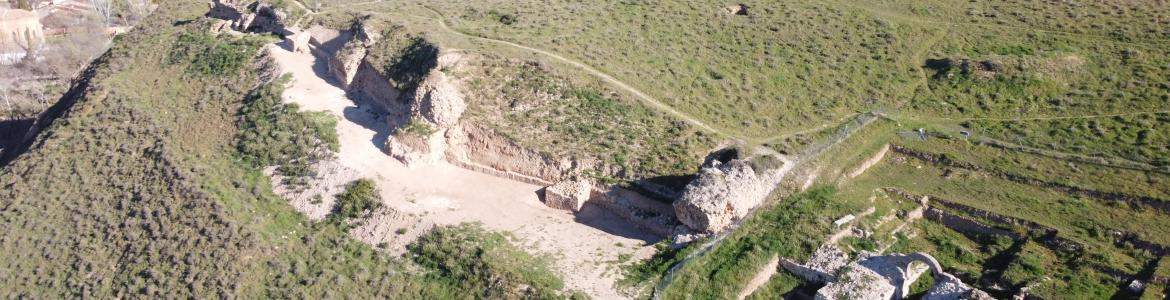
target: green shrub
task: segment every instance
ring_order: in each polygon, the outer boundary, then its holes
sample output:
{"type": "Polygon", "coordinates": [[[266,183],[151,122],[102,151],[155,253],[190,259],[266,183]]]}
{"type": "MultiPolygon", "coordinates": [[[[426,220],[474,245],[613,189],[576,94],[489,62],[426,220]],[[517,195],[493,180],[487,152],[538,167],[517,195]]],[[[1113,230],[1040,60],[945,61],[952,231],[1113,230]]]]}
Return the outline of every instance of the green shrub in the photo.
{"type": "Polygon", "coordinates": [[[238,38],[218,37],[205,32],[191,32],[187,31],[180,34],[171,49],[167,60],[169,64],[187,63],[187,72],[206,75],[227,75],[239,72],[244,66],[253,62],[258,46],[266,42],[263,38],[249,37],[238,38]]]}
{"type": "Polygon", "coordinates": [[[378,190],[375,183],[369,179],[359,179],[347,185],[346,189],[341,193],[336,196],[337,201],[334,208],[331,218],[338,220],[347,220],[362,217],[364,213],[371,211],[381,206],[380,198],[378,194],[378,190]]]}
{"type": "Polygon", "coordinates": [[[505,234],[485,230],[479,223],[466,223],[461,225],[440,227],[423,236],[408,246],[414,262],[435,271],[426,275],[428,279],[442,282],[459,291],[464,298],[487,299],[506,299],[529,298],[544,299],[563,298],[559,291],[563,286],[561,278],[550,270],[548,258],[531,255],[511,243],[505,234]]]}
{"type": "Polygon", "coordinates": [[[241,129],[238,135],[236,146],[244,160],[259,166],[277,165],[281,174],[289,178],[292,183],[300,183],[304,177],[312,175],[314,171],[313,164],[331,155],[330,151],[337,151],[339,147],[336,131],[336,118],[324,113],[304,113],[294,104],[284,104],[279,100],[289,76],[285,76],[279,79],[261,86],[248,95],[239,113],[238,125],[241,129]]]}
{"type": "Polygon", "coordinates": [[[419,136],[424,137],[428,136],[432,134],[437,131],[426,121],[421,119],[416,118],[412,118],[409,122],[402,127],[398,129],[399,132],[413,134],[419,136]]]}

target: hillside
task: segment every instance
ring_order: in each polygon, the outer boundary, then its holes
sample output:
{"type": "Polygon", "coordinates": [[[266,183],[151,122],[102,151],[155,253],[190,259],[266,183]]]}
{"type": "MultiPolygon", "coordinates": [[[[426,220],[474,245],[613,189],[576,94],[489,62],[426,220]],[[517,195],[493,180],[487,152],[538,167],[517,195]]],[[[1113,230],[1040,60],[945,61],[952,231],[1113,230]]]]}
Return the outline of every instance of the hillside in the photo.
{"type": "Polygon", "coordinates": [[[651,299],[1165,299],[1170,290],[1170,62],[1170,7],[1162,0],[1112,2],[928,1],[749,1],[732,3],[687,0],[225,1],[207,3],[165,2],[77,75],[58,102],[32,121],[32,130],[0,134],[12,141],[0,159],[0,295],[21,298],[141,298],[651,299]]]}
{"type": "MultiPolygon", "coordinates": [[[[481,287],[484,294],[508,298],[517,290],[473,278],[509,278],[545,296],[555,296],[559,279],[542,273],[539,261],[512,247],[504,236],[470,226],[436,231],[432,248],[418,252],[417,260],[425,264],[388,256],[347,237],[345,222],[311,223],[274,194],[260,167],[247,159],[257,155],[242,145],[254,142],[250,130],[270,130],[267,136],[303,132],[304,117],[265,96],[262,91],[269,89],[258,46],[273,40],[269,37],[203,39],[205,6],[198,3],[168,2],[134,31],[119,37],[111,50],[91,64],[84,76],[55,108],[62,112],[24,152],[4,166],[0,178],[4,188],[0,199],[3,255],[0,295],[39,298],[94,297],[156,297],[185,295],[198,298],[317,297],[335,296],[409,298],[476,298],[485,295],[455,291],[481,287]],[[481,246],[504,260],[446,265],[429,262],[428,257],[451,258],[481,246]],[[255,109],[265,110],[264,120],[239,121],[255,109]],[[450,273],[472,267],[476,274],[450,273]]],[[[265,140],[268,146],[307,147],[295,140],[265,140]]],[[[298,151],[279,151],[271,160],[291,161],[298,151]]]]}

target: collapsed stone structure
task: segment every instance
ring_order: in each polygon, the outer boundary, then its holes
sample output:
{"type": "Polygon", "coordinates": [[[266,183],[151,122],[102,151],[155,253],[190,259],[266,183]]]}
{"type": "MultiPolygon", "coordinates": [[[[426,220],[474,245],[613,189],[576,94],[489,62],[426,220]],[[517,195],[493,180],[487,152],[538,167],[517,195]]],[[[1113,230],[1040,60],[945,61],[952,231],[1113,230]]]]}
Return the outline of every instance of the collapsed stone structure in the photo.
{"type": "Polygon", "coordinates": [[[876,253],[863,253],[856,259],[849,263],[849,257],[834,244],[821,245],[805,265],[788,260],[782,260],[782,267],[810,282],[826,284],[816,293],[816,299],[821,300],[848,299],[903,299],[908,295],[911,285],[929,271],[935,283],[922,298],[928,300],[947,300],[970,299],[987,300],[994,299],[986,293],[970,286],[950,274],[944,272],[940,264],[930,254],[920,253],[880,255],[876,253]]]}
{"type": "Polygon", "coordinates": [[[752,210],[764,202],[772,191],[780,182],[793,164],[781,155],[765,148],[748,150],[739,145],[735,145],[718,150],[708,155],[699,173],[693,181],[686,186],[680,198],[673,204],[679,220],[691,230],[708,233],[726,230],[736,222],[748,215],[752,210]]]}
{"type": "Polygon", "coordinates": [[[212,26],[212,30],[218,32],[226,31],[228,29],[241,32],[267,32],[274,33],[284,36],[288,34],[286,30],[287,13],[279,10],[262,1],[218,0],[212,0],[207,16],[213,18],[222,20],[212,26]]]}

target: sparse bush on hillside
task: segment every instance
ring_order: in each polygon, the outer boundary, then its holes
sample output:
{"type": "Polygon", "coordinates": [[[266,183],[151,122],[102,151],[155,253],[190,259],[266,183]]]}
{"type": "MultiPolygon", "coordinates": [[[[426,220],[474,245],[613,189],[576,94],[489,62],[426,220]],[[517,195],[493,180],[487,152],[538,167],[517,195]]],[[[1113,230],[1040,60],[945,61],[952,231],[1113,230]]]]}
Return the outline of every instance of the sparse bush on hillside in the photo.
{"type": "Polygon", "coordinates": [[[337,200],[331,216],[334,220],[342,221],[359,218],[382,205],[380,201],[376,184],[371,179],[360,179],[348,184],[343,192],[336,196],[337,200]]]}
{"type": "Polygon", "coordinates": [[[282,174],[295,182],[303,177],[313,175],[313,165],[320,160],[328,157],[339,148],[335,127],[337,120],[328,114],[299,112],[299,108],[294,104],[284,104],[279,100],[289,76],[285,76],[273,82],[265,84],[255,90],[249,95],[240,111],[239,124],[241,130],[239,134],[237,147],[246,160],[260,166],[276,165],[282,174]]]}
{"type": "Polygon", "coordinates": [[[509,241],[509,237],[504,234],[483,229],[479,223],[466,223],[461,225],[436,228],[430,233],[421,237],[409,246],[413,261],[432,270],[426,277],[444,283],[460,292],[459,299],[549,299],[566,298],[559,291],[563,286],[562,279],[550,270],[549,258],[530,255],[509,241]]]}
{"type": "Polygon", "coordinates": [[[186,63],[188,72],[206,75],[229,75],[240,71],[242,67],[251,63],[256,55],[256,48],[268,40],[257,37],[243,37],[237,38],[219,37],[203,32],[183,32],[178,37],[167,58],[167,63],[172,64],[186,63]]]}
{"type": "Polygon", "coordinates": [[[436,131],[427,121],[417,118],[412,118],[409,122],[400,128],[397,129],[399,132],[412,134],[423,137],[430,135],[436,131]]]}

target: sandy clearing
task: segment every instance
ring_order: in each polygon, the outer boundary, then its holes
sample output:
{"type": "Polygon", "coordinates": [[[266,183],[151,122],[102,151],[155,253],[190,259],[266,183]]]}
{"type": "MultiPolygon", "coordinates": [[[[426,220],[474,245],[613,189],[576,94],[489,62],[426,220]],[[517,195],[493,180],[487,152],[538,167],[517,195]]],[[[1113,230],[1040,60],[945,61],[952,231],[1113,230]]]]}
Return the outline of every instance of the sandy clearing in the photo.
{"type": "MultiPolygon", "coordinates": [[[[341,149],[337,156],[341,165],[355,171],[358,176],[375,179],[380,187],[383,203],[396,214],[422,217],[422,222],[442,225],[481,221],[489,229],[509,231],[533,252],[548,254],[557,258],[556,266],[563,275],[568,289],[580,290],[598,299],[629,299],[612,286],[618,277],[614,263],[620,254],[626,254],[638,259],[650,256],[654,250],[648,243],[656,241],[658,237],[636,230],[634,225],[607,211],[589,205],[578,215],[549,208],[539,201],[537,191],[542,187],[500,178],[459,168],[443,163],[430,166],[410,168],[380,151],[390,127],[368,105],[358,106],[345,96],[345,92],[318,74],[326,74],[324,61],[304,53],[293,53],[275,45],[268,48],[282,72],[292,74],[294,79],[283,95],[285,102],[298,104],[303,110],[329,112],[340,118],[337,127],[341,149]]],[[[382,224],[381,229],[364,232],[363,241],[402,239],[390,236],[393,227],[407,224],[382,224]]],[[[401,223],[402,218],[374,218],[369,222],[395,222],[401,223]]],[[[399,247],[404,244],[399,241],[390,247],[399,247]]],[[[417,234],[403,234],[402,237],[413,237],[417,234]]]]}

